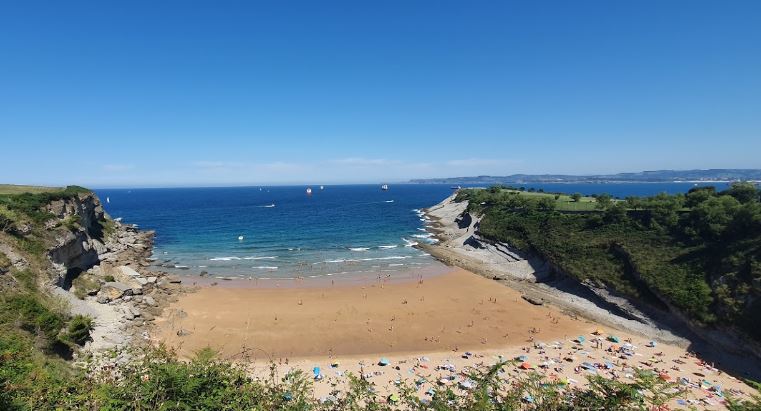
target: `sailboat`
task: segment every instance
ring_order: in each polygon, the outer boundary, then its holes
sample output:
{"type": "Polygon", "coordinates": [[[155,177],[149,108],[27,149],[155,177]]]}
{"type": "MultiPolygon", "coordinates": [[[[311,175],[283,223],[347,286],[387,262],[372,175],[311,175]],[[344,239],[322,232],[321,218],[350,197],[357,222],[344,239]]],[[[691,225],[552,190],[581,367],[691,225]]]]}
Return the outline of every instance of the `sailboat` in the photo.
{"type": "Polygon", "coordinates": [[[312,193],[312,191],[311,187],[308,187],[306,190],[306,194],[309,195],[313,194],[312,193]]]}
{"type": "Polygon", "coordinates": [[[385,191],[389,189],[389,188],[388,184],[383,184],[381,187],[381,189],[385,191]]]}
{"type": "Polygon", "coordinates": [[[106,203],[110,203],[110,198],[108,197],[106,197],[106,203]]]}

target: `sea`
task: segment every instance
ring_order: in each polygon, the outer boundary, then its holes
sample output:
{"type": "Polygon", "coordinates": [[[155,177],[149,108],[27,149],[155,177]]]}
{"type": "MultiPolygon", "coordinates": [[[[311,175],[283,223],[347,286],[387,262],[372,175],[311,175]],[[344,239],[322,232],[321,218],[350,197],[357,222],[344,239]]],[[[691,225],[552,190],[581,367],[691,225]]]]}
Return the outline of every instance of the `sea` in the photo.
{"type": "MultiPolygon", "coordinates": [[[[153,264],[163,270],[179,274],[200,274],[204,272],[217,276],[264,279],[313,278],[359,274],[389,276],[434,264],[433,258],[413,245],[436,242],[429,230],[429,222],[421,210],[439,203],[453,192],[452,186],[436,184],[396,184],[383,191],[379,185],[340,185],[310,186],[311,194],[306,193],[308,186],[260,186],[244,187],[96,189],[109,216],[143,229],[156,231],[153,264]]],[[[608,193],[615,197],[638,196],[685,192],[696,185],[692,183],[593,183],[587,184],[555,183],[551,184],[522,184],[518,186],[551,192],[593,194],[608,193]]],[[[700,183],[724,189],[727,183],[700,183]]]]}

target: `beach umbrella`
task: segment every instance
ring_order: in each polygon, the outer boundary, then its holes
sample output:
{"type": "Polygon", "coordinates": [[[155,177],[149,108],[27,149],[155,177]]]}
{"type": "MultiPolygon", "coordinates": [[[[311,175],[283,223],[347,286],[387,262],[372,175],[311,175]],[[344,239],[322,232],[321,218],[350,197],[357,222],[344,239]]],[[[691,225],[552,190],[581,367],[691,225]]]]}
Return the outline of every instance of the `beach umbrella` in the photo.
{"type": "Polygon", "coordinates": [[[592,333],[596,335],[600,335],[604,334],[604,330],[603,330],[599,328],[597,329],[592,333]]]}
{"type": "Polygon", "coordinates": [[[387,358],[383,357],[382,357],[378,363],[378,365],[382,366],[386,366],[390,364],[390,362],[387,358]]]}
{"type": "Polygon", "coordinates": [[[650,341],[647,345],[647,346],[652,348],[655,347],[656,347],[657,343],[654,341],[650,341]]]}
{"type": "Polygon", "coordinates": [[[620,339],[618,337],[614,336],[610,335],[612,336],[608,336],[608,340],[615,343],[619,343],[620,341],[620,339]]]}
{"type": "Polygon", "coordinates": [[[528,361],[528,356],[524,355],[522,355],[515,358],[515,359],[519,361],[524,362],[528,361]]]}
{"type": "Polygon", "coordinates": [[[589,370],[597,368],[594,365],[588,362],[583,362],[582,365],[582,367],[589,370]]]}
{"type": "Polygon", "coordinates": [[[671,378],[667,373],[663,372],[659,374],[659,378],[664,381],[670,381],[671,379],[671,378]]]}
{"type": "Polygon", "coordinates": [[[320,367],[314,367],[313,369],[314,379],[316,380],[320,380],[324,377],[321,375],[321,371],[320,367]]]}
{"type": "Polygon", "coordinates": [[[608,369],[613,369],[614,367],[614,365],[610,362],[605,362],[605,367],[608,369]]]}
{"type": "Polygon", "coordinates": [[[576,340],[576,342],[580,343],[581,344],[585,342],[586,340],[584,336],[578,336],[576,340]]]}
{"type": "Polygon", "coordinates": [[[337,361],[335,361],[331,363],[331,367],[335,368],[339,367],[340,363],[337,361]]]}
{"type": "Polygon", "coordinates": [[[527,362],[523,362],[520,366],[520,368],[526,370],[534,368],[527,362]]]}
{"type": "Polygon", "coordinates": [[[287,401],[291,401],[293,398],[293,396],[291,392],[287,392],[283,394],[283,400],[287,401]]]}
{"type": "Polygon", "coordinates": [[[399,394],[393,393],[388,398],[389,402],[393,403],[397,403],[400,399],[398,395],[399,394]]]}
{"type": "Polygon", "coordinates": [[[475,387],[475,383],[471,380],[463,380],[465,381],[461,381],[458,385],[463,389],[469,390],[475,387]]]}

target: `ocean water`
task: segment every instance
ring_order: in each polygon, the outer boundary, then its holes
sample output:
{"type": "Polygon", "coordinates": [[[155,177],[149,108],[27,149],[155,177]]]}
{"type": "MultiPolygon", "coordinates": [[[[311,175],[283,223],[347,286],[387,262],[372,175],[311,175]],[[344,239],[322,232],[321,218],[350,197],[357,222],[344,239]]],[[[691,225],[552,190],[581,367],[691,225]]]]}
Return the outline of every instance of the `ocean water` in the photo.
{"type": "MultiPolygon", "coordinates": [[[[307,195],[305,186],[210,188],[134,189],[106,189],[96,190],[108,214],[125,222],[156,231],[154,252],[155,264],[169,271],[195,274],[206,271],[214,275],[265,278],[319,277],[351,273],[373,273],[389,275],[433,263],[431,257],[410,245],[433,241],[426,231],[426,223],[419,210],[436,204],[452,193],[450,186],[398,184],[383,192],[378,185],[360,185],[312,186],[313,195],[307,195]]],[[[528,184],[524,186],[556,192],[591,194],[606,192],[619,197],[630,195],[652,195],[662,192],[686,192],[694,184],[680,183],[646,184],[528,184]]]]}

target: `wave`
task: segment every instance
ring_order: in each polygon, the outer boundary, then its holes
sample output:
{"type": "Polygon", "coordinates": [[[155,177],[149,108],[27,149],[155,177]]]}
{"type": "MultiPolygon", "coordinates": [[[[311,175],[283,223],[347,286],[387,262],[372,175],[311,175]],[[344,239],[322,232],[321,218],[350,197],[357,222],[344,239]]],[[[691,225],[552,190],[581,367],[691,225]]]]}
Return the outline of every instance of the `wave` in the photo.
{"type": "Polygon", "coordinates": [[[349,250],[354,251],[368,251],[369,249],[369,247],[356,247],[354,248],[349,248],[349,250]]]}
{"type": "Polygon", "coordinates": [[[387,265],[390,267],[403,266],[405,265],[400,263],[396,263],[395,264],[391,264],[387,265]]]}
{"type": "Polygon", "coordinates": [[[391,249],[396,248],[399,246],[395,245],[382,245],[377,247],[380,249],[391,249]]]}
{"type": "Polygon", "coordinates": [[[392,203],[395,201],[393,200],[387,200],[383,202],[387,203],[392,203]]]}
{"type": "Polygon", "coordinates": [[[424,228],[418,228],[416,229],[423,232],[427,232],[428,231],[424,228]]]}
{"type": "Polygon", "coordinates": [[[367,261],[386,260],[394,260],[412,258],[409,256],[387,256],[389,257],[384,257],[368,258],[360,259],[360,261],[367,261]]]}
{"type": "Polygon", "coordinates": [[[275,259],[278,257],[276,256],[263,256],[259,257],[245,257],[242,259],[247,260],[262,260],[266,259],[268,260],[275,259]]]}
{"type": "Polygon", "coordinates": [[[279,268],[276,266],[255,266],[251,268],[257,269],[272,270],[276,270],[279,268]]]}
{"type": "Polygon", "coordinates": [[[425,233],[427,234],[416,234],[412,235],[412,237],[424,239],[428,239],[431,237],[433,237],[433,234],[429,233],[425,233]]]}
{"type": "Polygon", "coordinates": [[[234,257],[234,256],[232,257],[215,257],[208,260],[211,261],[224,261],[239,260],[242,258],[238,257],[234,257]]]}
{"type": "Polygon", "coordinates": [[[402,239],[405,243],[405,247],[412,247],[416,245],[418,245],[418,243],[414,241],[409,240],[405,238],[402,238],[402,239]]]}
{"type": "Polygon", "coordinates": [[[361,260],[351,259],[333,259],[331,260],[326,260],[319,262],[317,262],[313,263],[313,265],[325,263],[336,263],[353,262],[357,262],[361,260]]]}

